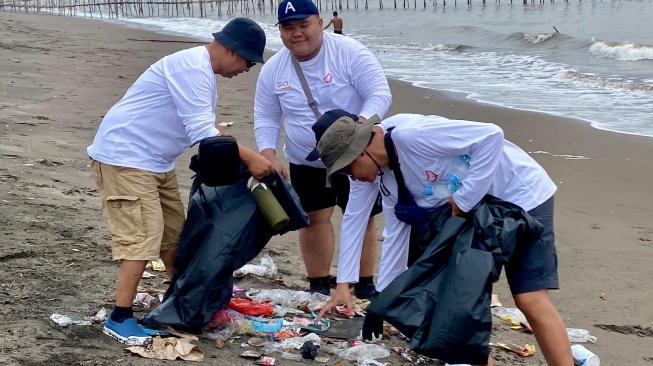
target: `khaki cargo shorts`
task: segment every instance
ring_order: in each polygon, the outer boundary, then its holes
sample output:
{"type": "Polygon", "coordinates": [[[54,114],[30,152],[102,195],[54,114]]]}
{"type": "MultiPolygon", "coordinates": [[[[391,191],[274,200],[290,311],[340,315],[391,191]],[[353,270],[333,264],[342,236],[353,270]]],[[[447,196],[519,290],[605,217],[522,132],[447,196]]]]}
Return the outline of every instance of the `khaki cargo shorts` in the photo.
{"type": "Polygon", "coordinates": [[[178,186],[175,170],[165,173],[155,173],[138,169],[108,165],[92,159],[91,169],[99,189],[105,222],[112,237],[112,260],[157,260],[161,251],[176,250],[185,220],[185,213],[178,186]]]}

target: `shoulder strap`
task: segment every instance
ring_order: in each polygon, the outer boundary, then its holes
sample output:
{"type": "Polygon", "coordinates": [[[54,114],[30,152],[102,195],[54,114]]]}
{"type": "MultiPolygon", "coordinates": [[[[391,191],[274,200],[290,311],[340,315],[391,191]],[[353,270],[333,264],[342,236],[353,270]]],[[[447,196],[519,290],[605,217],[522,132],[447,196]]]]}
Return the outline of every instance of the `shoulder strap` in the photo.
{"type": "Polygon", "coordinates": [[[413,200],[412,196],[408,190],[406,186],[395,149],[391,134],[394,127],[390,127],[386,132],[384,138],[385,147],[389,160],[389,166],[393,173],[394,173],[398,188],[399,202],[407,204],[413,200]]]}
{"type": "Polygon", "coordinates": [[[318,119],[321,115],[317,108],[317,103],[316,103],[308,86],[306,79],[297,59],[294,54],[291,53],[291,59],[295,70],[298,76],[300,83],[305,94],[308,100],[308,104],[311,109],[318,119]]]}

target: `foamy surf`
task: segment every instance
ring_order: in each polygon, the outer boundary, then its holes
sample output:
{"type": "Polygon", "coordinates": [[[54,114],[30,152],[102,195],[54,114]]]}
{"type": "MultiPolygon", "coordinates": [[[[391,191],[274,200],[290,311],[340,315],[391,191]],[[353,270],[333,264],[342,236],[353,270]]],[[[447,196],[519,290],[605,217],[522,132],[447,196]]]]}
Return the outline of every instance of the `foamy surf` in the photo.
{"type": "Polygon", "coordinates": [[[593,74],[585,74],[573,71],[568,71],[563,74],[562,79],[587,86],[604,89],[640,93],[649,95],[653,95],[653,85],[642,84],[618,79],[611,80],[609,79],[605,79],[593,74]]]}
{"type": "Polygon", "coordinates": [[[545,33],[541,34],[533,33],[535,34],[529,33],[524,33],[523,35],[526,40],[534,44],[536,44],[544,42],[554,37],[555,33],[545,33]]]}
{"type": "Polygon", "coordinates": [[[602,58],[609,58],[621,61],[653,60],[653,46],[633,43],[622,43],[606,41],[598,41],[593,38],[592,41],[594,42],[589,49],[590,53],[602,58]]]}

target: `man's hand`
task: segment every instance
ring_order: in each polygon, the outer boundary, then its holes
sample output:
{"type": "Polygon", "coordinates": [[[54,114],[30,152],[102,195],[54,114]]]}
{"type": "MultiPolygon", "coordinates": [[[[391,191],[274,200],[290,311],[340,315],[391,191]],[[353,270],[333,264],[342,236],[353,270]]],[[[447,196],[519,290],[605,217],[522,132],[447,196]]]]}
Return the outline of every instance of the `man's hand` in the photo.
{"type": "Polygon", "coordinates": [[[334,294],[326,304],[322,308],[318,314],[317,318],[318,322],[327,312],[340,305],[345,305],[349,312],[354,313],[354,309],[349,290],[349,283],[338,283],[334,294]]]}
{"type": "Polygon", "coordinates": [[[452,210],[452,216],[463,216],[467,213],[463,211],[462,211],[455,202],[453,198],[453,196],[452,196],[450,197],[449,198],[449,203],[451,204],[452,210]]]}
{"type": "Polygon", "coordinates": [[[285,169],[277,159],[275,153],[276,152],[272,149],[268,148],[261,151],[261,155],[265,157],[271,164],[275,171],[283,177],[283,179],[287,180],[289,179],[289,175],[285,169]]]}
{"type": "Polygon", "coordinates": [[[255,178],[260,179],[264,177],[274,173],[274,169],[271,163],[267,159],[241,144],[238,144],[239,150],[239,154],[242,162],[246,164],[250,172],[255,178]]]}

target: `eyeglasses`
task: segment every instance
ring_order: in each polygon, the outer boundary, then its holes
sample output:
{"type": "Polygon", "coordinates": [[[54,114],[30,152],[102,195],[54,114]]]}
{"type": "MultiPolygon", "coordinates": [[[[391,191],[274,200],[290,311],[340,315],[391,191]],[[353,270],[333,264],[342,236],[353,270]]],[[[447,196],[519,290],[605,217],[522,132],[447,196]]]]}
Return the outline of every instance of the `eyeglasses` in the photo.
{"type": "Polygon", "coordinates": [[[246,60],[247,64],[247,68],[251,68],[255,66],[258,63],[248,60],[246,60]]]}

